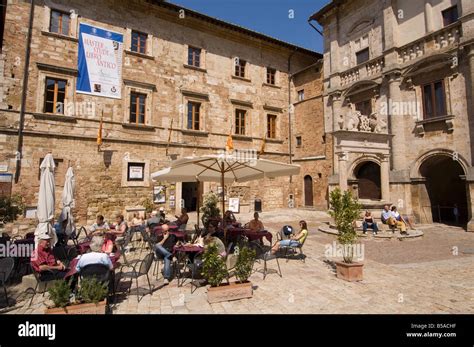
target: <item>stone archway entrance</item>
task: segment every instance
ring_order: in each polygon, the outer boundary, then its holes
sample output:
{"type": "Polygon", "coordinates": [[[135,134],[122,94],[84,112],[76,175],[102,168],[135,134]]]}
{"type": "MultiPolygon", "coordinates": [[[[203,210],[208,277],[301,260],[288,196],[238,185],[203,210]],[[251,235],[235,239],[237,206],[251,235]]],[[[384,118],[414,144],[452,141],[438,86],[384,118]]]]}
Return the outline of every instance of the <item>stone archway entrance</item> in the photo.
{"type": "Polygon", "coordinates": [[[463,177],[465,173],[462,166],[450,156],[438,155],[429,158],[422,163],[419,170],[421,175],[426,179],[425,185],[429,201],[429,207],[431,210],[433,222],[452,224],[465,224],[468,219],[468,209],[466,187],[466,183],[463,177]],[[453,211],[456,206],[459,212],[459,218],[457,222],[453,211]]]}
{"type": "Polygon", "coordinates": [[[311,176],[310,175],[306,175],[304,178],[304,192],[305,206],[313,207],[313,180],[311,176]]]}
{"type": "Polygon", "coordinates": [[[358,165],[354,171],[354,176],[356,177],[358,184],[358,196],[360,199],[381,200],[381,185],[380,166],[372,161],[368,161],[362,163],[358,165]]]}

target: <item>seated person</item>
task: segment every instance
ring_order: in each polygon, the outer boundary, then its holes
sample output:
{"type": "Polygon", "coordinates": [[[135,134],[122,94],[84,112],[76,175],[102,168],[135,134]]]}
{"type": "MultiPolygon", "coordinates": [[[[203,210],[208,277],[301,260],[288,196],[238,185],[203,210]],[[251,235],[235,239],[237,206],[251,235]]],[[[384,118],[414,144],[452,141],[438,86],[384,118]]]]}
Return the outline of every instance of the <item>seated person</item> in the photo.
{"type": "Polygon", "coordinates": [[[170,233],[169,232],[169,227],[166,223],[162,227],[162,240],[158,242],[155,246],[155,252],[158,257],[163,257],[164,261],[164,283],[168,284],[171,279],[171,260],[173,253],[173,248],[176,243],[176,236],[170,233]]]}
{"type": "Polygon", "coordinates": [[[373,234],[376,235],[378,232],[378,228],[377,224],[372,217],[370,211],[366,211],[362,225],[363,225],[363,233],[365,234],[367,233],[367,229],[370,228],[373,230],[373,234]]]}
{"type": "Polygon", "coordinates": [[[121,215],[117,215],[116,218],[115,229],[109,232],[112,234],[116,236],[118,241],[119,238],[123,238],[124,235],[128,229],[127,223],[124,220],[124,216],[120,214],[121,215]]]}
{"type": "Polygon", "coordinates": [[[161,220],[158,216],[157,217],[158,213],[157,211],[153,211],[151,212],[151,216],[146,222],[146,229],[148,232],[152,232],[154,227],[160,225],[161,223],[162,225],[161,220]]]}
{"type": "Polygon", "coordinates": [[[228,210],[227,210],[224,215],[224,225],[227,226],[232,225],[237,222],[235,217],[232,211],[228,210]]]}
{"type": "Polygon", "coordinates": [[[289,239],[279,241],[272,247],[271,251],[271,255],[274,255],[280,248],[281,247],[296,247],[302,245],[305,241],[308,235],[307,225],[306,221],[302,220],[299,222],[300,228],[300,229],[299,233],[295,235],[291,235],[289,239]]]}
{"type": "Polygon", "coordinates": [[[68,244],[67,243],[66,233],[65,233],[68,222],[67,218],[62,221],[62,223],[58,221],[55,223],[53,225],[54,230],[58,238],[58,243],[64,245],[68,244]]]}
{"type": "Polygon", "coordinates": [[[224,231],[220,231],[212,222],[210,223],[209,223],[206,229],[206,235],[214,236],[219,238],[222,240],[224,237],[224,231]]]}
{"type": "Polygon", "coordinates": [[[248,223],[248,227],[251,231],[256,232],[263,231],[264,229],[263,223],[259,220],[259,216],[258,212],[255,212],[254,215],[254,219],[252,220],[248,223]]]}
{"type": "Polygon", "coordinates": [[[185,231],[187,223],[188,223],[189,217],[187,213],[187,209],[186,208],[182,208],[181,211],[181,215],[179,216],[175,215],[176,219],[177,217],[176,223],[181,231],[185,231]]]}
{"type": "Polygon", "coordinates": [[[388,205],[385,205],[383,210],[381,214],[381,217],[382,223],[389,225],[393,233],[393,228],[399,227],[401,231],[402,235],[406,233],[406,224],[400,221],[397,221],[394,215],[390,209],[388,205]]]}
{"type": "Polygon", "coordinates": [[[397,207],[396,206],[392,206],[391,209],[392,216],[398,221],[405,223],[406,226],[408,224],[413,231],[414,228],[409,219],[407,216],[403,216],[397,211],[397,207]]]}
{"type": "Polygon", "coordinates": [[[141,231],[143,228],[144,221],[143,220],[136,211],[133,215],[132,222],[131,220],[130,226],[130,230],[133,232],[141,231]]]}
{"type": "Polygon", "coordinates": [[[96,223],[91,226],[90,228],[90,232],[92,232],[92,235],[97,235],[103,232],[104,231],[110,230],[110,228],[107,222],[105,222],[104,217],[103,215],[98,215],[96,219],[96,223]]]}
{"type": "Polygon", "coordinates": [[[160,207],[158,217],[160,220],[160,224],[163,224],[169,222],[166,219],[166,217],[164,207],[160,207]]]}
{"type": "Polygon", "coordinates": [[[213,244],[217,246],[218,252],[221,257],[225,257],[226,255],[226,251],[224,243],[218,238],[209,234],[207,234],[204,238],[204,246],[205,248],[211,244],[213,244]]]}
{"type": "Polygon", "coordinates": [[[51,238],[48,234],[44,234],[39,236],[39,240],[37,249],[33,253],[31,260],[31,265],[34,270],[39,273],[39,277],[41,281],[47,281],[59,279],[63,279],[67,272],[65,265],[60,261],[56,259],[53,253],[51,246],[51,238]]]}
{"type": "Polygon", "coordinates": [[[76,271],[80,272],[85,266],[93,264],[102,264],[107,266],[111,270],[113,269],[113,265],[109,256],[101,251],[104,243],[104,239],[99,236],[93,236],[90,245],[90,250],[88,253],[81,255],[79,260],[76,266],[76,271]]]}
{"type": "Polygon", "coordinates": [[[113,253],[114,249],[113,235],[109,233],[105,233],[104,236],[103,244],[101,248],[101,251],[104,253],[109,254],[113,253]]]}

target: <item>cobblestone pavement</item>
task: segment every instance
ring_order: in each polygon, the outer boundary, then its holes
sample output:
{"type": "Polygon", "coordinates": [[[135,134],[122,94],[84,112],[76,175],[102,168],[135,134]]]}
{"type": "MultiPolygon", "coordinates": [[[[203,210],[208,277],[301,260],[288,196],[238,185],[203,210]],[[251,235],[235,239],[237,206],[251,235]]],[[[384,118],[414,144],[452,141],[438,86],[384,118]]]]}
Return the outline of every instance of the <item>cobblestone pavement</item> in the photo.
{"type": "MultiPolygon", "coordinates": [[[[182,287],[177,287],[176,280],[165,286],[162,281],[152,278],[153,294],[147,294],[146,279],[140,282],[142,298],[138,303],[135,289],[125,299],[119,298],[113,308],[114,314],[147,313],[181,314],[186,313],[340,313],[474,313],[474,233],[467,233],[459,228],[437,225],[417,226],[426,233],[421,239],[381,241],[370,239],[362,241],[365,247],[364,280],[355,284],[336,278],[332,264],[325,255],[326,247],[334,241],[336,237],[318,232],[318,223],[329,220],[326,214],[300,210],[263,213],[262,218],[267,228],[274,232],[284,224],[297,225],[298,220],[303,218],[309,221],[310,235],[304,247],[305,263],[297,259],[279,259],[283,277],[281,278],[275,273],[269,273],[264,281],[261,271],[263,264],[256,264],[254,273],[250,279],[254,286],[254,298],[214,304],[207,303],[206,287],[198,288],[192,295],[189,283],[182,287]]],[[[43,313],[45,298],[37,294],[30,308],[26,308],[25,301],[19,302],[10,313],[43,313]]],[[[276,260],[269,260],[269,267],[276,270],[276,260]]]]}

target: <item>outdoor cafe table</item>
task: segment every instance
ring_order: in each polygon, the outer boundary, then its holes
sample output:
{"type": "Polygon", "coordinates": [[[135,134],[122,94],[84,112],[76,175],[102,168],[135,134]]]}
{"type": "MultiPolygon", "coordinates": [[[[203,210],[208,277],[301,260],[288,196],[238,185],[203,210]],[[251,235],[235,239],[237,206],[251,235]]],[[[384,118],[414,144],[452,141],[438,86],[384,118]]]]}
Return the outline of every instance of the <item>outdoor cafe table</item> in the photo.
{"type": "Polygon", "coordinates": [[[203,247],[196,245],[181,245],[179,246],[174,246],[173,249],[173,254],[178,253],[176,252],[193,253],[199,254],[202,253],[204,251],[204,247],[203,247]]]}
{"type": "MultiPolygon", "coordinates": [[[[69,278],[77,273],[76,266],[80,258],[81,257],[76,257],[71,261],[69,265],[69,269],[65,276],[65,278],[69,278]]],[[[120,266],[120,264],[118,261],[120,257],[120,252],[116,252],[109,256],[112,262],[114,270],[120,266]]]]}
{"type": "Polygon", "coordinates": [[[227,235],[231,237],[234,237],[240,235],[245,235],[249,240],[250,241],[259,240],[263,242],[263,237],[265,237],[272,245],[272,240],[273,236],[271,233],[266,230],[260,231],[252,231],[251,229],[243,228],[231,228],[227,229],[227,235]]]}

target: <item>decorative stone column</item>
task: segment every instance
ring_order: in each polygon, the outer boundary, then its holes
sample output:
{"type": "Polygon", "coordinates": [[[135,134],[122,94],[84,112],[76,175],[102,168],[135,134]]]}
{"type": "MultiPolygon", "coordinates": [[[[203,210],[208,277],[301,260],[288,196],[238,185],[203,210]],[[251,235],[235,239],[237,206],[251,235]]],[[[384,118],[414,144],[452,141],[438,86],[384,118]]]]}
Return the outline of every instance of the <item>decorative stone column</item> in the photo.
{"type": "MultiPolygon", "coordinates": [[[[468,218],[467,231],[474,232],[474,167],[470,167],[468,172],[466,174],[466,179],[467,181],[466,186],[467,192],[468,214],[469,214],[468,218]]],[[[468,115],[471,119],[474,114],[474,92],[472,88],[474,84],[474,44],[472,44],[465,48],[467,51],[467,57],[469,64],[469,77],[467,77],[470,81],[471,86],[470,90],[467,90],[468,95],[467,99],[467,103],[468,115]]],[[[471,160],[474,159],[474,153],[471,153],[471,160]]],[[[474,125],[470,122],[469,126],[471,127],[474,125]]],[[[471,130],[471,137],[474,135],[471,130]]],[[[463,5],[469,6],[468,5],[463,3],[463,5]]],[[[471,138],[471,142],[473,139],[471,138]]]]}
{"type": "Polygon", "coordinates": [[[427,34],[432,32],[433,30],[433,26],[432,9],[432,5],[430,0],[429,0],[425,2],[425,9],[424,13],[425,17],[425,26],[426,32],[427,34]]]}
{"type": "Polygon", "coordinates": [[[379,157],[381,161],[380,173],[381,177],[381,196],[383,201],[386,202],[390,202],[390,193],[389,176],[390,168],[389,159],[389,155],[382,154],[379,157]]]}
{"type": "MultiPolygon", "coordinates": [[[[337,91],[331,94],[330,93],[331,103],[331,108],[333,120],[333,131],[341,130],[338,121],[339,121],[339,117],[342,113],[341,111],[342,103],[341,92],[337,91]]],[[[338,164],[340,163],[336,160],[336,155],[335,157],[337,141],[335,137],[332,142],[333,160],[333,173],[338,172],[339,168],[338,164]]],[[[344,121],[345,124],[345,118],[344,121]]]]}
{"type": "Polygon", "coordinates": [[[470,232],[474,232],[474,210],[473,212],[474,204],[474,182],[468,182],[466,185],[467,193],[468,213],[468,218],[467,231],[470,232]]]}
{"type": "Polygon", "coordinates": [[[339,167],[339,186],[341,190],[342,191],[346,191],[348,187],[347,184],[347,156],[348,158],[347,152],[339,152],[338,154],[337,152],[339,167]]]}
{"type": "Polygon", "coordinates": [[[388,83],[389,91],[387,101],[387,121],[389,125],[388,129],[390,134],[394,135],[391,141],[392,169],[395,170],[400,170],[404,169],[406,159],[405,154],[405,142],[404,115],[393,115],[391,108],[394,102],[401,102],[400,91],[400,71],[394,70],[384,76],[388,79],[388,83]]]}

